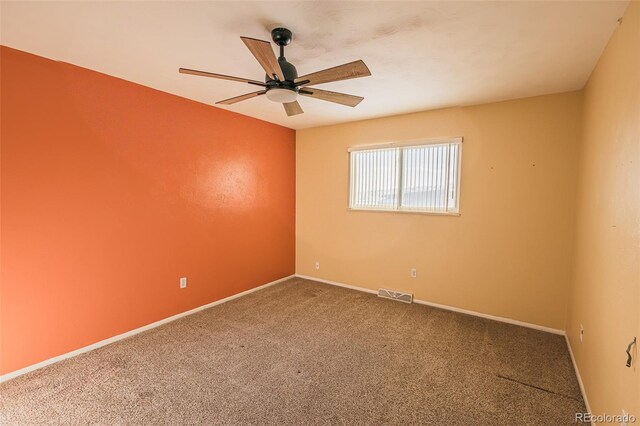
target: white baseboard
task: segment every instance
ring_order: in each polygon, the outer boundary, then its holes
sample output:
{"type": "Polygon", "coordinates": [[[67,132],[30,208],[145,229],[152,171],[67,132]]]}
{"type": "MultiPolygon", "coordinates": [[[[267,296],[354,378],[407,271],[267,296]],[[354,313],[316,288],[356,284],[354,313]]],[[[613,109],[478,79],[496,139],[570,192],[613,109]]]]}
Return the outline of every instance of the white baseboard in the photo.
{"type": "Polygon", "coordinates": [[[478,312],[441,304],[425,301],[418,299],[414,299],[414,303],[416,303],[434,307],[442,309],[474,316],[524,327],[559,335],[563,335],[566,333],[562,330],[531,323],[521,321],[509,318],[492,315],[478,312]]]}
{"type": "Polygon", "coordinates": [[[212,307],[238,298],[263,289],[295,277],[295,275],[291,275],[225,298],[198,307],[172,316],[115,336],[55,357],[43,361],[12,372],[0,376],[0,383],[6,381],[52,364],[110,344],[162,325],[178,319],[212,307]]]}
{"type": "MultiPolygon", "coordinates": [[[[525,327],[559,335],[565,335],[565,332],[562,330],[525,322],[508,318],[491,315],[464,309],[452,306],[435,303],[414,298],[412,302],[419,304],[425,305],[451,311],[479,317],[525,327]]],[[[379,293],[375,290],[374,290],[323,279],[304,275],[296,274],[295,276],[299,278],[311,280],[342,287],[369,293],[374,294],[379,293]]]]}
{"type": "Polygon", "coordinates": [[[350,289],[368,293],[375,294],[379,293],[375,290],[346,284],[339,282],[309,276],[297,274],[296,273],[295,277],[308,280],[315,281],[323,283],[350,289]]]}
{"type": "MultiPolygon", "coordinates": [[[[568,336],[567,336],[565,332],[565,338],[566,342],[571,358],[574,369],[579,385],[580,389],[585,405],[586,409],[588,413],[592,413],[587,397],[584,385],[576,362],[568,336]]],[[[593,421],[591,421],[591,425],[595,425],[593,421]]]]}

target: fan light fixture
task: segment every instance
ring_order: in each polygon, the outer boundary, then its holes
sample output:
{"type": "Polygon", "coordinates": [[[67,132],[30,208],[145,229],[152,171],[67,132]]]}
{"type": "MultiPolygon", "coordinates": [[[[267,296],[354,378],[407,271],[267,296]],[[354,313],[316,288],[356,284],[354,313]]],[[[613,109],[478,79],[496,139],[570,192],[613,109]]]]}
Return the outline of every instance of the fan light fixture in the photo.
{"type": "Polygon", "coordinates": [[[271,101],[279,103],[288,103],[295,102],[297,99],[298,93],[294,90],[287,89],[283,88],[273,88],[266,91],[266,97],[271,101]]]}

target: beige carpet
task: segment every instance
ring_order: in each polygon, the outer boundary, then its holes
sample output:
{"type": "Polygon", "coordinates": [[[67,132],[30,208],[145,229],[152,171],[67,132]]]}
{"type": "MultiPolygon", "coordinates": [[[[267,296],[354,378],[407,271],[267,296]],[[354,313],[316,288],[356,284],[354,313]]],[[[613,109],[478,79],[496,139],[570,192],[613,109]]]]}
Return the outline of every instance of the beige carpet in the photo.
{"type": "Polygon", "coordinates": [[[158,425],[269,424],[273,425],[336,424],[381,425],[385,424],[456,425],[573,425],[575,413],[586,411],[564,339],[560,336],[419,305],[410,305],[378,298],[373,295],[300,279],[293,279],[239,299],[223,304],[83,355],[50,366],[0,385],[0,425],[62,424],[67,425],[158,425]]]}

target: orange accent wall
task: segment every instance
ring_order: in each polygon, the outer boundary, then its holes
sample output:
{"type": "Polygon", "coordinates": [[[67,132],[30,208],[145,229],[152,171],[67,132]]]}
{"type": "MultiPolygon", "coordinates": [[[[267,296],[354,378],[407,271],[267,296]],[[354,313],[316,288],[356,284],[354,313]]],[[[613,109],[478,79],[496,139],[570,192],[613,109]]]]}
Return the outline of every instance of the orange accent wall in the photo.
{"type": "Polygon", "coordinates": [[[295,183],[295,132],[286,128],[185,99],[82,68],[1,47],[1,373],[7,373],[210,302],[247,290],[294,273],[295,183]],[[188,289],[179,289],[180,276],[188,276],[188,289]]]}

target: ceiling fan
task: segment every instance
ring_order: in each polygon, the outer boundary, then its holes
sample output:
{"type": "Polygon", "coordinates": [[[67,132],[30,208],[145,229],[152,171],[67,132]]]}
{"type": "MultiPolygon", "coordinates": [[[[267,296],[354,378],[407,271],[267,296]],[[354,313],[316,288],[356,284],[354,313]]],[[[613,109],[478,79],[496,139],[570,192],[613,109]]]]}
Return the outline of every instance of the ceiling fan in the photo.
{"type": "Polygon", "coordinates": [[[308,87],[311,85],[363,77],[372,75],[363,61],[359,60],[298,77],[296,67],[287,61],[284,55],[284,47],[292,41],[292,32],[285,28],[276,28],[271,31],[273,42],[280,47],[280,56],[276,57],[269,42],[241,36],[242,40],[266,72],[265,82],[260,81],[183,68],[178,69],[180,73],[221,79],[242,82],[261,87],[263,89],[217,102],[217,104],[229,105],[258,96],[264,95],[273,102],[282,103],[288,116],[304,113],[297,100],[300,95],[354,107],[362,101],[363,97],[329,91],[308,87]]]}

